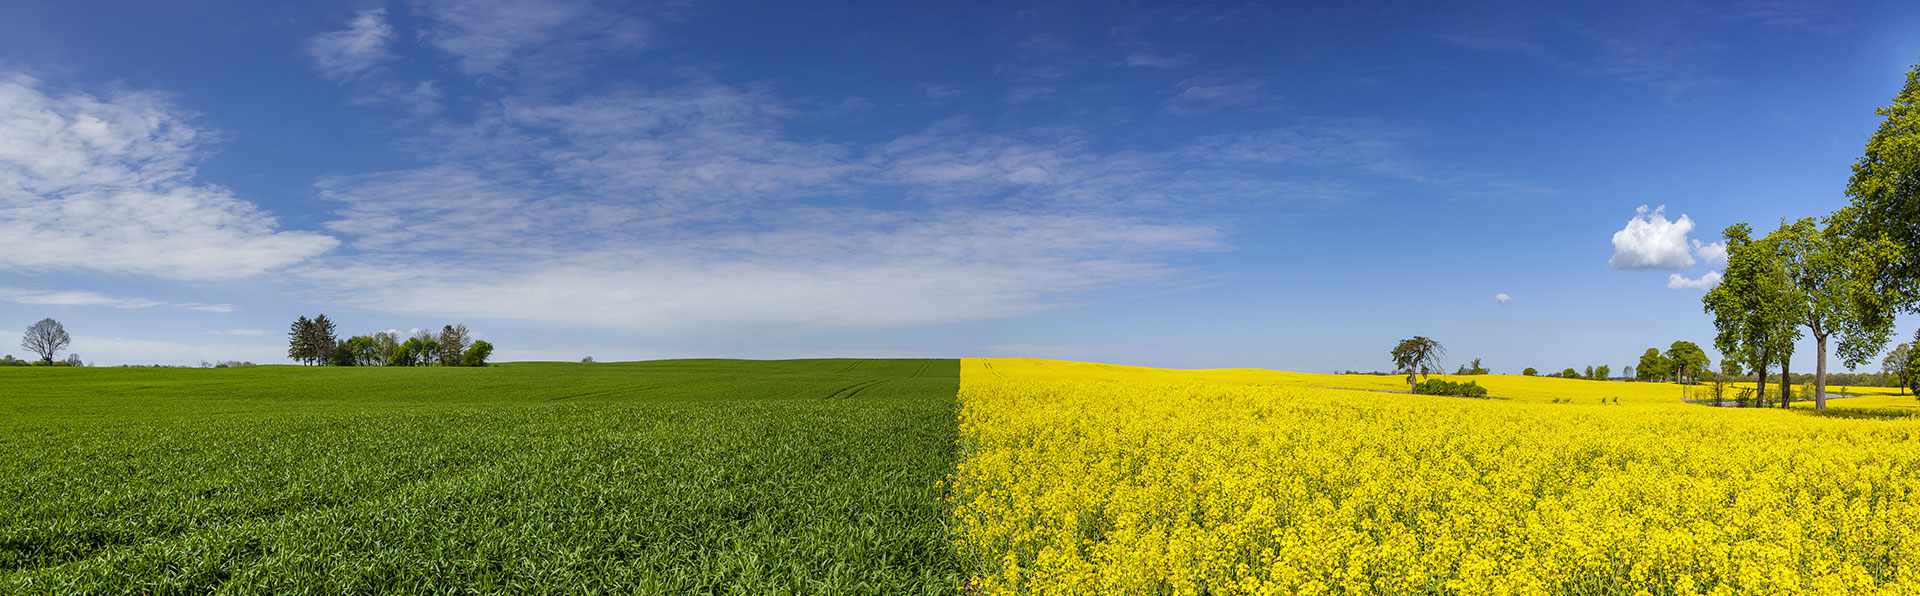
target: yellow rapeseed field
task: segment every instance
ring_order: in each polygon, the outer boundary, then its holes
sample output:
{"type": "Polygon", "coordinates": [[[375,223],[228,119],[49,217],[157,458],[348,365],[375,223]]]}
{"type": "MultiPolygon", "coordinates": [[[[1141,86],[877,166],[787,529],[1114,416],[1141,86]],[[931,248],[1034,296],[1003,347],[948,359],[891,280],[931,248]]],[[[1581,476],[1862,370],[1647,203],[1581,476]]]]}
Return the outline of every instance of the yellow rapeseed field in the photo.
{"type": "MultiPolygon", "coordinates": [[[[989,593],[1610,593],[1920,593],[1920,419],[1823,417],[1801,410],[1714,408],[1684,404],[1679,386],[1504,376],[1475,377],[1499,400],[1414,396],[1397,377],[1314,375],[1252,370],[1180,371],[1028,359],[968,359],[962,364],[962,459],[953,478],[958,549],[973,567],[970,588],[989,593]]],[[[1912,402],[1911,396],[1851,399],[1912,402]]]]}

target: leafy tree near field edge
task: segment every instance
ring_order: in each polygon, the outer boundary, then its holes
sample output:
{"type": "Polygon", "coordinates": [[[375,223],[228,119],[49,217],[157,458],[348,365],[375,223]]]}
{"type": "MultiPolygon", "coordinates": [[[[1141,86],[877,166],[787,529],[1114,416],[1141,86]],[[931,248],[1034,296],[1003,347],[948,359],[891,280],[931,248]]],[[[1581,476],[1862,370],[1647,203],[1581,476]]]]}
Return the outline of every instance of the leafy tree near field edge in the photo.
{"type": "Polygon", "coordinates": [[[1424,336],[1417,336],[1400,341],[1390,353],[1397,371],[1406,373],[1410,391],[1417,388],[1416,377],[1423,377],[1443,370],[1439,359],[1444,356],[1444,348],[1439,342],[1424,336]]]}

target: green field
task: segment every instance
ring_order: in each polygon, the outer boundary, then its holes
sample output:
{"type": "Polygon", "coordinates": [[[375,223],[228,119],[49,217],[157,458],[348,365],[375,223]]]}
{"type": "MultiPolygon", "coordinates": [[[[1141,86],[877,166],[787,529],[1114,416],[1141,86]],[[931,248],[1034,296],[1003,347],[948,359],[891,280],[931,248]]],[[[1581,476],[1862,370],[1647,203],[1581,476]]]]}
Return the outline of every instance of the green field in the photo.
{"type": "Polygon", "coordinates": [[[958,363],[952,360],[858,360],[758,361],[686,360],[596,365],[532,363],[479,368],[365,368],[113,369],[0,368],[0,593],[356,592],[741,592],[892,593],[953,591],[961,577],[945,529],[941,481],[953,465],[958,363]]]}

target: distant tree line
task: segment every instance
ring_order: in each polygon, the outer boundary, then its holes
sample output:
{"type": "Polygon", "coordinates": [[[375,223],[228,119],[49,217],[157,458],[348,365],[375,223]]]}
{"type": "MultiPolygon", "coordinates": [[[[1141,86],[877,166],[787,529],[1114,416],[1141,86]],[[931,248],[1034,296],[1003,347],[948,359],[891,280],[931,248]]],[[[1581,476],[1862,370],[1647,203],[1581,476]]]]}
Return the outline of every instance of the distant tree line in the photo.
{"type": "Polygon", "coordinates": [[[302,315],[288,328],[289,359],[308,365],[357,366],[485,366],[494,349],[490,342],[474,339],[464,324],[444,325],[438,334],[423,329],[402,340],[396,332],[384,331],[338,339],[334,322],[323,313],[310,319],[302,315]]]}

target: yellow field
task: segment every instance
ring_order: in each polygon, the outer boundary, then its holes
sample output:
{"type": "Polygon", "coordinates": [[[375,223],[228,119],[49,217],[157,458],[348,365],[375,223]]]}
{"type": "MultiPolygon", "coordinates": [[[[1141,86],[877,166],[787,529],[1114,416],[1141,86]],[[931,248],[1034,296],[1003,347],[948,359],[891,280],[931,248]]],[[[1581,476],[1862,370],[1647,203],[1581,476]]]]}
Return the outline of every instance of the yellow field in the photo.
{"type": "MultiPolygon", "coordinates": [[[[1253,370],[1179,371],[1025,359],[968,359],[961,366],[963,456],[953,479],[959,550],[978,571],[970,584],[984,592],[1099,593],[1538,592],[1920,593],[1920,419],[1821,417],[1797,410],[1716,408],[1683,404],[1680,386],[1505,376],[1474,377],[1502,400],[1408,396],[1399,377],[1315,375],[1253,370]]],[[[1834,400],[1836,410],[1854,404],[1906,407],[1914,398],[1885,396],[1834,400]]]]}

